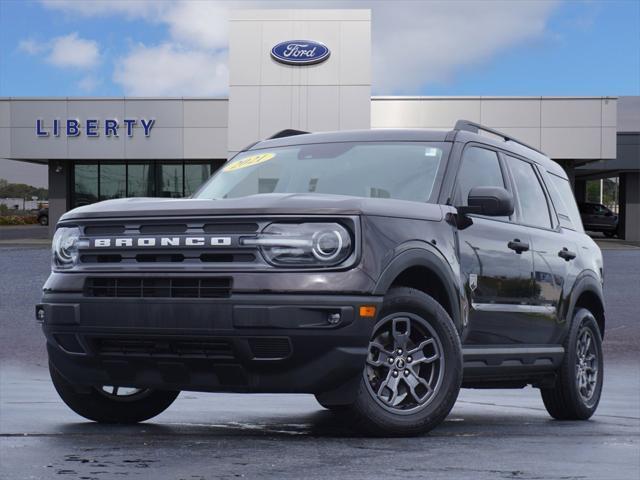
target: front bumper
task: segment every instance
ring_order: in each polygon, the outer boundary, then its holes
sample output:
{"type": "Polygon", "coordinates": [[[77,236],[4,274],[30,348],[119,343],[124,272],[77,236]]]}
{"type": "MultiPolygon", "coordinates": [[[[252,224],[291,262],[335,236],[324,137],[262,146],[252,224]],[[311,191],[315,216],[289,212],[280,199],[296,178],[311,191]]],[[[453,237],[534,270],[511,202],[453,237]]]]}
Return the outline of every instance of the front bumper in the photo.
{"type": "Polygon", "coordinates": [[[362,372],[375,319],[360,317],[359,306],[373,305],[379,313],[382,296],[237,294],[219,299],[194,299],[88,298],[79,293],[47,293],[37,308],[46,338],[50,363],[74,385],[112,385],[149,388],[204,391],[317,393],[338,389],[362,372]]]}

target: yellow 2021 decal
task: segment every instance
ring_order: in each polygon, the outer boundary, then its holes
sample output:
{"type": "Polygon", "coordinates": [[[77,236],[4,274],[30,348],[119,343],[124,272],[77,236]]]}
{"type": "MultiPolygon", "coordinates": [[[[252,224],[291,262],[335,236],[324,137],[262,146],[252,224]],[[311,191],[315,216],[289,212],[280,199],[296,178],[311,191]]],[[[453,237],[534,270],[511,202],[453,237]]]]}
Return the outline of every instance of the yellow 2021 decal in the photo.
{"type": "Polygon", "coordinates": [[[235,161],[223,168],[223,172],[229,172],[259,164],[269,160],[275,157],[275,153],[265,153],[251,156],[235,161]]]}

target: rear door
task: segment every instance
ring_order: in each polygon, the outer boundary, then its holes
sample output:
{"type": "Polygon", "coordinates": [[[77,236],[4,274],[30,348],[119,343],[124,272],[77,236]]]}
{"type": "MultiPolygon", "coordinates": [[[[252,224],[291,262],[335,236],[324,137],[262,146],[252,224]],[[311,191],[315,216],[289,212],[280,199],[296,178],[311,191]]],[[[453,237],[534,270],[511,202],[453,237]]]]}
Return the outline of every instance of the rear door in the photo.
{"type": "Polygon", "coordinates": [[[527,331],[523,333],[529,343],[547,344],[552,343],[557,339],[560,318],[559,311],[561,304],[563,288],[570,269],[568,264],[574,260],[578,253],[576,245],[570,242],[570,237],[563,233],[543,182],[541,174],[534,162],[508,155],[504,155],[515,189],[517,222],[526,229],[531,242],[531,250],[533,258],[533,287],[531,303],[528,309],[527,331]]]}

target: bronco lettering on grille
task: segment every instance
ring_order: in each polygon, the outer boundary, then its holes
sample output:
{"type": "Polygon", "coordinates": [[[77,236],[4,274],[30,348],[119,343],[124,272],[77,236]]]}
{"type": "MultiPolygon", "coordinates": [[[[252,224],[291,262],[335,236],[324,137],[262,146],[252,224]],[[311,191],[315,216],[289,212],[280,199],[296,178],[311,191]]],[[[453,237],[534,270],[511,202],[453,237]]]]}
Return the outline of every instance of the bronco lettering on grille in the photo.
{"type": "Polygon", "coordinates": [[[128,237],[96,238],[91,240],[91,247],[96,248],[114,247],[118,248],[151,247],[194,247],[217,246],[230,246],[232,242],[231,237],[207,236],[177,236],[175,237],[140,237],[136,238],[128,237]]]}

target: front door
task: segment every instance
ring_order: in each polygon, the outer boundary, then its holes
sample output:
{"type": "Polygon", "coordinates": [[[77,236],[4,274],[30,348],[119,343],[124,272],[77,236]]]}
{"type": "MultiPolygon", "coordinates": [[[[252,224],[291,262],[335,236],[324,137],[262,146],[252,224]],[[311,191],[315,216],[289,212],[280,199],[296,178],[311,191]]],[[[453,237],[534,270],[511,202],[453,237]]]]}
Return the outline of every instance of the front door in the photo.
{"type": "MultiPolygon", "coordinates": [[[[530,306],[533,292],[533,264],[530,239],[526,228],[516,224],[508,217],[488,217],[469,215],[473,222],[471,226],[457,232],[461,267],[469,304],[468,323],[463,340],[464,344],[507,344],[528,343],[531,321],[528,310],[530,306]]],[[[469,189],[478,186],[498,186],[511,190],[503,165],[496,152],[482,147],[468,146],[464,152],[460,169],[458,173],[454,198],[456,205],[466,205],[469,189]]]]}
{"type": "Polygon", "coordinates": [[[467,294],[470,301],[467,334],[465,340],[465,344],[504,344],[529,343],[527,332],[531,326],[528,311],[533,290],[532,277],[532,254],[530,248],[531,241],[525,229],[507,222],[497,221],[479,217],[473,217],[473,225],[459,232],[461,266],[466,283],[467,294]]]}

